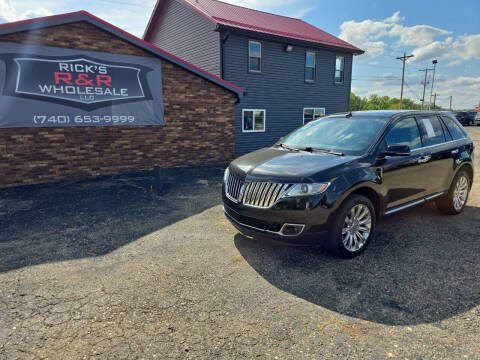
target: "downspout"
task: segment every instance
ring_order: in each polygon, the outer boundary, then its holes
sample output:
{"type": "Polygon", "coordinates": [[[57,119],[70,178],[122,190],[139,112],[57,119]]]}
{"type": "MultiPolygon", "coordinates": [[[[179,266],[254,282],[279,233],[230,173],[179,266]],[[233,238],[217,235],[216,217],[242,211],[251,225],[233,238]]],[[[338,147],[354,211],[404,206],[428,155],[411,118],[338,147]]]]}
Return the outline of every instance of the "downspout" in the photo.
{"type": "Polygon", "coordinates": [[[218,25],[217,29],[220,33],[220,46],[221,66],[221,78],[225,80],[224,74],[225,60],[225,55],[224,50],[225,52],[225,47],[224,45],[230,36],[230,29],[225,30],[227,31],[222,30],[218,25]]]}
{"type": "MultiPolygon", "coordinates": [[[[218,25],[216,31],[219,31],[220,35],[220,56],[221,74],[221,78],[225,80],[225,44],[228,39],[229,39],[230,35],[230,29],[224,30],[219,26],[218,25]]],[[[237,105],[240,101],[240,96],[237,95],[236,102],[235,100],[235,105],[237,105]]]]}

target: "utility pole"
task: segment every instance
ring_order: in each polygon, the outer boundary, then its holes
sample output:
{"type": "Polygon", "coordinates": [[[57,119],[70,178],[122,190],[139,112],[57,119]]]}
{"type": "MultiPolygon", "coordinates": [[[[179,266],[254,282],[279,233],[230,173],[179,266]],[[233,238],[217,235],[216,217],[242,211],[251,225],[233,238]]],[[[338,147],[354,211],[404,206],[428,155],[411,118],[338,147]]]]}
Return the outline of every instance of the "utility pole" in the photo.
{"type": "Polygon", "coordinates": [[[437,95],[440,95],[436,93],[434,93],[433,97],[434,95],[433,110],[437,109],[436,108],[436,103],[437,95]]]}
{"type": "Polygon", "coordinates": [[[421,100],[422,100],[422,110],[424,110],[425,99],[426,93],[426,88],[429,83],[427,80],[428,75],[428,71],[432,71],[433,69],[426,68],[418,71],[425,72],[425,78],[423,83],[422,84],[424,85],[423,96],[421,100]]]}
{"type": "Polygon", "coordinates": [[[399,105],[400,111],[403,107],[403,94],[404,90],[405,74],[405,69],[406,61],[410,58],[414,57],[414,55],[409,55],[408,57],[404,51],[404,56],[402,57],[397,57],[398,60],[402,60],[403,63],[402,74],[401,95],[400,98],[400,107],[399,105]]]}
{"type": "Polygon", "coordinates": [[[450,107],[449,108],[451,113],[452,109],[453,96],[450,96],[450,107]]]}
{"type": "Polygon", "coordinates": [[[431,108],[432,100],[434,85],[435,78],[436,66],[438,64],[438,60],[433,60],[432,62],[434,66],[433,72],[432,83],[430,98],[429,105],[429,111],[431,108]]]}

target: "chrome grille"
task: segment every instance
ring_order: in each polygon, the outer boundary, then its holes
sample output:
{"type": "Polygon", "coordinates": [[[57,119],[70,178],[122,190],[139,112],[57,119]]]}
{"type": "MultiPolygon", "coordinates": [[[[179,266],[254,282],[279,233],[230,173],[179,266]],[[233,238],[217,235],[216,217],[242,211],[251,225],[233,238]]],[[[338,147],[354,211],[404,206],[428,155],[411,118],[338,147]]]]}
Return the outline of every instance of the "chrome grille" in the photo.
{"type": "Polygon", "coordinates": [[[226,195],[232,200],[236,202],[240,202],[241,192],[244,182],[242,181],[236,176],[230,173],[227,176],[225,186],[226,195]]]}
{"type": "Polygon", "coordinates": [[[227,175],[225,183],[225,191],[228,198],[233,201],[238,203],[242,203],[248,206],[262,208],[271,208],[287,190],[292,186],[291,184],[275,183],[253,182],[244,182],[237,176],[229,172],[227,175]]]}
{"type": "Polygon", "coordinates": [[[291,184],[273,183],[251,182],[253,183],[246,183],[244,192],[243,201],[245,205],[257,207],[262,208],[269,208],[273,206],[284,192],[288,190],[291,186],[291,184]]]}

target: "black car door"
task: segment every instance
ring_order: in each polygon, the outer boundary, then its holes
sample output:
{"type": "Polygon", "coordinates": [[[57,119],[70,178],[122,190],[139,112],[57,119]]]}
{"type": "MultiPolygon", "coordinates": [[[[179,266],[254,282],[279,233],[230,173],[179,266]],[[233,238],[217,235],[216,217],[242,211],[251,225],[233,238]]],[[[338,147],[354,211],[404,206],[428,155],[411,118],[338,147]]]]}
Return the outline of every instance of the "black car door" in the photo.
{"type": "Polygon", "coordinates": [[[387,146],[398,145],[409,145],[412,154],[405,156],[388,156],[383,160],[382,169],[382,181],[386,194],[387,210],[423,198],[426,194],[428,182],[428,163],[431,158],[429,151],[423,147],[419,125],[414,117],[408,117],[396,122],[387,133],[384,144],[382,146],[385,150],[387,146]]]}
{"type": "Polygon", "coordinates": [[[427,195],[429,196],[437,194],[446,190],[449,188],[451,175],[454,167],[453,160],[455,145],[450,134],[443,124],[438,116],[421,116],[416,119],[420,125],[422,136],[422,141],[425,147],[428,147],[431,157],[427,167],[428,183],[427,195]]]}

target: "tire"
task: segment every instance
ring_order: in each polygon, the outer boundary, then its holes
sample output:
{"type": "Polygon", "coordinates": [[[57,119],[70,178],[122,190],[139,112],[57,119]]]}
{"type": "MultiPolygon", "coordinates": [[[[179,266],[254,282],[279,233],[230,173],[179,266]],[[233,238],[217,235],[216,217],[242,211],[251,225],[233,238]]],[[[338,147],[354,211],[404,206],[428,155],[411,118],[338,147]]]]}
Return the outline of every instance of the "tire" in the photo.
{"type": "Polygon", "coordinates": [[[342,204],[334,216],[330,224],[329,236],[330,246],[330,250],[336,255],[345,258],[353,258],[361,254],[366,249],[369,244],[374,232],[376,219],[375,210],[373,204],[368,198],[360,195],[350,195],[342,204]],[[350,227],[350,231],[343,235],[345,229],[350,227]],[[353,223],[348,223],[349,219],[353,219],[353,223]],[[368,219],[367,223],[361,223],[368,219]],[[355,211],[357,215],[355,220],[355,211]],[[358,232],[354,231],[358,228],[358,232]],[[350,235],[354,232],[354,236],[350,235]],[[366,213],[368,210],[368,217],[366,213]]]}
{"type": "Polygon", "coordinates": [[[470,175],[464,170],[460,170],[455,177],[447,194],[441,198],[439,198],[436,202],[437,207],[441,213],[452,215],[457,215],[463,212],[464,209],[468,200],[472,182],[470,175]],[[456,190],[461,191],[467,191],[463,195],[456,190]],[[460,201],[459,203],[455,200],[460,201]]]}

